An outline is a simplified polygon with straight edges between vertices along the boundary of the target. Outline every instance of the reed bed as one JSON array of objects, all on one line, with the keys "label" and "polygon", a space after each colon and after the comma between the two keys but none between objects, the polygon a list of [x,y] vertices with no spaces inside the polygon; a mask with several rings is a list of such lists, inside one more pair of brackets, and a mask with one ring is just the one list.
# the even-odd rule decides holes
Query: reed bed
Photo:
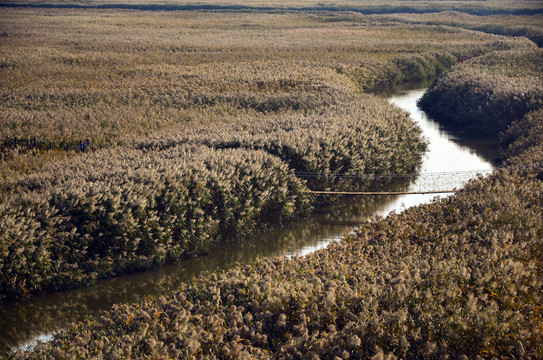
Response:
[{"label": "reed bed", "polygon": [[445,11],[435,14],[430,18],[425,14],[402,14],[384,15],[380,17],[390,20],[403,22],[411,24],[419,24],[445,26],[455,27],[485,32],[499,35],[519,37],[526,37],[540,47],[543,47],[543,14],[535,12],[530,14],[515,16],[500,15],[484,16],[471,15],[466,12],[452,11]]},{"label": "reed bed", "polygon": [[[3,137],[31,135],[57,142],[89,137],[93,145],[100,142],[110,149],[80,156],[68,155],[65,161],[48,165],[25,164],[29,154],[5,154],[5,167],[10,177],[3,179],[2,226],[3,299],[14,299],[25,294],[84,285],[97,279],[150,268],[207,250],[209,244],[242,235],[262,226],[278,225],[285,220],[306,214],[310,207],[301,182],[293,183],[293,170],[329,173],[354,171],[382,173],[413,172],[426,146],[418,130],[404,113],[375,97],[357,94],[359,90],[347,77],[326,65],[344,51],[333,42],[344,32],[338,28],[325,40],[313,40],[316,48],[302,44],[312,37],[313,27],[327,24],[308,16],[261,16],[261,20],[288,38],[288,47],[277,41],[277,34],[258,27],[249,15],[239,18],[193,13],[183,19],[175,14],[148,15],[123,12],[83,11],[53,11],[45,19],[37,10],[10,10],[3,20],[10,32],[4,38],[10,51],[3,52]],[[208,160],[206,176],[221,184],[190,178],[201,164],[200,154],[231,154],[241,164],[257,150],[266,151],[277,160],[254,160],[250,183],[269,194],[262,199],[243,200],[246,179],[230,169],[238,167]],[[265,39],[242,44],[240,30],[245,21],[251,24],[249,33]],[[282,161],[281,176],[268,169],[270,161]],[[165,181],[178,196],[162,200]],[[30,15],[28,29],[17,23],[22,14]],[[308,59],[329,46],[332,55]],[[312,187],[330,188],[336,183],[321,181]],[[431,36],[426,30],[414,29],[412,36]],[[356,34],[347,37],[345,46],[358,42]],[[376,38],[363,40],[361,46],[372,46]],[[171,205],[176,201],[189,203],[188,208]],[[262,179],[253,172],[262,166]],[[241,208],[231,199],[241,197]],[[187,35],[175,41],[182,29]],[[212,28],[208,21],[220,19]],[[205,199],[196,201],[198,192]],[[197,152],[178,149],[202,149]],[[368,184],[350,184],[367,188]],[[192,190],[199,182],[203,187]]]},{"label": "reed bed", "polygon": [[[540,142],[525,141],[543,134],[542,126],[528,127],[517,123],[508,134],[514,156],[509,157],[501,170],[487,177],[473,180],[453,197],[442,199],[365,223],[355,234],[303,258],[263,260],[218,273],[204,274],[172,293],[135,304],[115,306],[95,319],[73,325],[50,342],[38,345],[32,352],[10,353],[7,358],[82,357],[145,357],[248,358],[306,357],[319,358],[416,358],[439,357],[470,358],[540,358],[543,353],[542,309],[543,284],[541,195],[543,191],[543,147]],[[534,112],[524,120],[539,125],[543,120],[541,112]]]},{"label": "reed bed", "polygon": [[298,357],[329,358],[451,357],[460,358],[539,358],[542,353],[541,308],[543,284],[541,280],[541,238],[543,231],[540,200],[542,188],[541,145],[538,150],[510,161],[530,165],[519,171],[518,167],[503,170],[487,178],[472,181],[456,196],[406,210],[400,214],[366,223],[356,234],[304,258],[263,260],[224,272],[204,275],[173,293],[132,305],[118,305],[91,321],[75,324],[48,343],[37,346],[32,352],[12,354],[12,358],[83,357],[139,357],[254,358]]},{"label": "reed bed", "polygon": [[[305,185],[292,177],[294,171],[324,174],[355,172],[384,174],[415,171],[426,145],[407,116],[384,101],[359,92],[434,75],[460,60],[497,49],[494,37],[460,30],[435,31],[426,27],[383,24],[358,15],[336,18],[331,14],[227,14],[192,12],[142,12],[129,10],[77,9],[28,9],[6,8],[0,21],[3,29],[0,51],[0,139],[35,137],[60,146],[88,138],[95,148],[99,142],[107,149],[82,159],[72,152],[2,153],[2,231],[3,301],[35,292],[81,286],[97,279],[149,268],[204,251],[209,244],[231,236],[242,236],[256,228],[308,213],[308,198],[300,192],[307,186],[320,191],[339,187],[364,190],[375,184],[367,181],[308,180]],[[202,163],[202,154],[239,157],[224,164],[208,160],[206,174],[218,184],[190,179]],[[266,192],[237,205],[232,199],[242,193],[247,181]],[[253,168],[263,167],[262,177],[251,171],[250,180],[230,169],[243,165],[245,156],[251,159]],[[508,48],[528,46],[520,39],[501,39],[498,46]],[[161,199],[168,183],[177,198]],[[279,160],[283,180],[271,175]],[[170,205],[175,201],[191,203],[188,208]],[[372,81],[383,75],[383,82]],[[177,153],[178,160],[167,157]]]},{"label": "reed bed", "polygon": [[45,141],[73,143],[89,138],[93,144],[123,145],[157,130],[181,126],[190,121],[212,120],[212,114],[226,107],[229,111],[253,109],[264,113],[294,108],[307,108],[319,103],[325,106],[328,96],[354,91],[345,76],[355,79],[359,87],[368,90],[382,89],[407,80],[431,77],[456,62],[498,48],[516,48],[526,46],[521,40],[504,38],[498,44],[494,36],[448,28],[437,30],[418,25],[387,24],[356,14],[338,18],[332,14],[225,14],[193,12],[153,12],[62,9],[19,9],[5,8],[0,23],[3,32],[0,38],[0,139],[35,137]]},{"label": "reed bed", "polygon": [[181,146],[164,151],[147,153],[140,151],[109,151],[52,166],[42,173],[22,179],[1,204],[0,233],[2,297],[8,299],[31,292],[81,286],[100,278],[109,277],[136,270],[148,269],[169,261],[176,261],[206,250],[210,244],[225,238],[235,238],[264,225],[277,225],[296,216],[302,216],[310,210],[310,201],[307,195],[302,193],[304,186],[281,161],[262,152],[238,149],[212,150],[206,147]]},{"label": "reed bed", "polygon": [[543,108],[529,113],[523,118],[512,123],[505,133],[502,136],[502,140],[506,146],[505,154],[508,158],[519,155],[543,143]]},{"label": "reed bed", "polygon": [[[518,39],[503,38],[444,26],[436,27],[398,23],[354,13],[338,14],[326,12],[304,13],[239,13],[233,14],[191,11],[151,12],[128,10],[84,9],[27,9],[6,7],[2,9],[0,45],[0,142],[17,138],[26,139],[35,137],[57,149],[78,144],[80,140],[89,139],[94,149],[101,143],[104,147],[128,146],[158,131],[178,133],[181,129],[219,122],[249,114],[258,122],[294,110],[303,112],[326,108],[352,96],[361,90],[369,91],[382,90],[403,82],[433,76],[456,62],[494,50],[530,47],[529,42]],[[2,152],[0,164],[0,194],[19,178],[40,170],[45,163],[54,162],[65,156],[54,151],[30,156],[22,152]]]},{"label": "reed bed", "polygon": [[419,105],[431,114],[445,121],[466,131],[476,132],[487,135],[495,135],[505,131],[510,124],[521,119],[527,114],[543,107],[543,53],[541,49],[534,48],[529,50],[512,50],[494,53],[465,62],[437,81],[421,99]]},{"label": "reed bed", "polygon": [[[192,126],[189,130],[161,132],[136,143],[136,148],[160,150],[181,144],[202,144],[216,149],[229,148],[239,148],[263,150],[281,159],[294,171],[320,175],[352,173],[367,174],[390,174],[414,172],[420,163],[421,157],[414,155],[423,153],[426,149],[426,143],[421,137],[420,128],[414,125],[407,114],[400,112],[385,100],[372,96],[346,96],[318,111],[292,111],[264,117],[256,117],[244,116],[209,125]],[[320,179],[309,181],[308,186],[313,189],[330,189],[339,184]],[[367,182],[359,182],[357,188],[364,189],[371,185]],[[350,187],[345,180],[338,185],[345,189]]]},{"label": "reed bed", "polygon": [[[6,191],[9,195],[2,202],[2,238],[3,298],[13,299],[26,293],[81,286],[97,279],[150,268],[205,251],[211,243],[242,235],[262,226],[276,226],[294,217],[306,215],[310,209],[310,200],[304,192],[307,186],[294,177],[294,170],[322,174],[353,173],[385,173],[414,172],[426,147],[419,130],[406,115],[384,101],[372,96],[353,96],[347,104],[340,103],[320,113],[296,111],[262,119],[248,116],[168,134],[161,134],[142,140],[135,149],[106,150],[73,158],[21,179]],[[347,188],[366,189],[373,184],[369,181],[317,180],[309,182],[312,189]]]},{"label": "reed bed", "polygon": [[[505,85],[526,78],[529,90],[540,69],[510,73],[506,65],[489,63],[492,59],[521,60],[533,66],[540,55],[531,42],[441,26],[393,24],[355,14],[259,14],[180,13],[68,9],[39,9],[4,9],[0,53],[2,138],[21,134],[75,140],[93,128],[93,143],[100,141],[116,146],[130,145],[43,165],[37,174],[26,175],[24,170],[3,185],[8,195],[0,202],[0,259],[3,298],[15,298],[27,292],[84,285],[97,279],[182,258],[204,250],[209,243],[308,213],[312,204],[303,192],[307,186],[294,176],[293,169],[328,172],[373,170],[383,173],[410,169],[417,164],[424,146],[416,127],[407,123],[405,115],[371,96],[357,92],[439,73],[456,62],[483,55],[450,72],[435,88],[464,71],[482,89],[494,72]],[[542,357],[541,303],[543,299],[541,198],[543,173],[540,126],[541,113],[531,107],[507,133],[511,154],[505,170],[469,183],[458,195],[368,222],[354,235],[303,258],[264,260],[222,272],[205,274],[172,293],[131,305],[119,305],[84,323],[75,324],[29,352],[10,352],[6,358],[169,357],[220,358],[319,358]],[[524,107],[539,96],[537,92],[518,101]],[[487,107],[499,114],[499,100]]]}]

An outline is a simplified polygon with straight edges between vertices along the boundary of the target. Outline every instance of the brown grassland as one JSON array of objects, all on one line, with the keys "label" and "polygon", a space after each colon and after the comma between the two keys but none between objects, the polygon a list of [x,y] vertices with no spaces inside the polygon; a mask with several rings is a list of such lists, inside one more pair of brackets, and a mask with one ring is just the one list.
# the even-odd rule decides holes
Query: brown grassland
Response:
[{"label": "brown grassland", "polygon": [[[391,87],[399,83],[430,78],[456,62],[499,49],[532,48],[533,43],[525,39],[511,39],[445,27],[436,29],[417,25],[388,24],[358,16],[334,22],[334,14],[239,14],[88,9],[6,9],[2,18],[1,115],[0,139],[35,137],[53,144],[51,151],[3,152],[1,187],[4,196],[1,203],[2,297],[10,300],[32,292],[78,286],[98,279],[154,266],[198,253],[219,238],[241,236],[280,214],[278,221],[307,214],[305,187],[334,188],[334,183],[283,185],[278,183],[267,190],[284,194],[270,203],[268,192],[259,190],[235,212],[227,199],[247,192],[247,186],[263,189],[257,177],[255,170],[239,171],[253,151],[265,151],[287,165],[280,170],[266,160],[252,160],[250,168],[287,173],[292,170],[325,173],[398,173],[415,171],[425,146],[419,131],[402,112],[377,97],[360,92]],[[62,147],[88,138],[95,149],[100,143],[106,150],[85,154],[61,151]],[[239,155],[238,161],[212,167],[208,164],[218,151]],[[228,180],[190,180],[203,170],[237,176]],[[178,165],[165,150],[200,154],[208,150],[207,160],[187,155]],[[198,211],[175,205],[180,200],[197,202]],[[145,186],[168,182],[144,194]],[[372,184],[350,184],[360,189]],[[170,186],[179,194],[169,196]],[[203,146],[194,152],[190,145]]]},{"label": "brown grassland", "polygon": [[[34,137],[52,145],[52,150],[33,149],[3,150],[0,166],[0,297],[9,302],[33,293],[82,286],[98,279],[145,269],[198,254],[212,244],[307,215],[316,202],[304,191],[319,186],[335,188],[337,183],[309,183],[296,178],[294,171],[329,173],[402,173],[416,171],[427,143],[405,113],[372,94],[405,82],[439,77],[420,104],[466,130],[499,136],[506,151],[502,170],[471,182],[456,195],[365,223],[357,233],[332,246],[302,258],[263,260],[219,273],[205,274],[170,294],[131,305],[117,306],[95,319],[75,324],[31,351],[7,354],[7,358],[442,358],[542,358],[543,333],[543,235],[542,56],[537,44],[540,15],[526,15],[526,9],[540,13],[538,2],[413,2],[406,11],[404,2],[389,2],[386,9],[374,1],[333,3],[334,9],[317,11],[318,4],[307,1],[308,11],[284,10],[293,4],[279,1],[273,9],[176,11],[177,3],[162,3],[158,10],[139,10],[143,3],[127,2],[135,8],[107,9],[102,2],[86,2],[95,8],[0,8],[0,141]],[[89,138],[94,150],[83,154],[61,148]],[[352,182],[351,188],[364,189],[373,184]],[[499,20],[502,27],[475,28]],[[212,6],[242,5],[216,1]],[[256,1],[245,6],[266,6]],[[468,14],[455,12],[465,6]]]}]

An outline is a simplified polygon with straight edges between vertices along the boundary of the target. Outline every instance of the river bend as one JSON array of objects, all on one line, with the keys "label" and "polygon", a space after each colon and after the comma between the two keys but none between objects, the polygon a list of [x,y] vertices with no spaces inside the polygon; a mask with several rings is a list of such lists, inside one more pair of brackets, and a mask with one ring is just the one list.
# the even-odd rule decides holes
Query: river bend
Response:
[{"label": "river bend", "polygon": [[[135,302],[149,295],[158,295],[176,288],[204,271],[215,271],[229,268],[235,263],[250,263],[258,257],[301,256],[326,246],[333,241],[338,241],[362,222],[375,215],[385,216],[392,211],[399,212],[408,207],[431,201],[436,195],[418,195],[349,197],[331,207],[319,209],[311,218],[293,223],[285,228],[264,232],[246,240],[218,246],[207,255],[175,264],[164,266],[156,270],[117,278],[100,281],[93,287],[58,293],[35,296],[21,303],[0,305],[0,353],[9,346],[24,348],[32,346],[38,340],[47,340],[56,331],[75,321],[81,321],[109,308],[116,303]],[[491,144],[463,140],[449,134],[417,108],[416,102],[426,89],[405,90],[388,96],[389,101],[409,112],[415,122],[419,124],[430,143],[429,150],[425,156],[421,171],[413,182],[407,186],[407,191],[421,191],[437,188],[441,190],[459,188],[477,172],[483,173],[492,171],[496,153]]]}]

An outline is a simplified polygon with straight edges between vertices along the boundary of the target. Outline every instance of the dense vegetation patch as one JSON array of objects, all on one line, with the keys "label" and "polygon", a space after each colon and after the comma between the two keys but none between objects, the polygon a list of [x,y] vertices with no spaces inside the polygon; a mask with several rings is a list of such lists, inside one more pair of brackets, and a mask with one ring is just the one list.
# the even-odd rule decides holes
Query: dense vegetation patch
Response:
[{"label": "dense vegetation patch", "polygon": [[393,61],[379,68],[369,68],[364,67],[356,68],[346,68],[340,67],[336,70],[341,74],[345,74],[361,89],[367,92],[377,92],[390,89],[400,84],[410,82],[414,83],[432,79],[457,63],[457,59],[454,55],[447,51],[435,53],[426,53],[414,55],[400,56]]},{"label": "dense vegetation patch", "polygon": [[303,258],[265,260],[217,274],[208,274],[168,295],[133,305],[117,306],[91,322],[76,324],[49,343],[38,346],[32,353],[20,354],[16,358],[34,357],[99,356],[128,357],[265,358],[310,356],[324,358],[406,357],[411,358],[451,356],[457,358],[493,357],[538,358],[542,353],[543,334],[541,329],[543,292],[541,255],[543,231],[540,200],[543,189],[543,168],[540,161],[542,152],[540,145],[536,151],[510,161],[530,165],[521,170],[515,166],[471,183],[456,196],[407,210],[401,214],[367,223],[353,236]]},{"label": "dense vegetation patch", "polygon": [[479,16],[471,15],[465,12],[453,11],[445,11],[434,14],[430,17],[425,14],[400,14],[388,15],[381,17],[389,20],[396,21],[400,21],[404,23],[432,25],[464,28],[499,35],[514,37],[526,37],[540,47],[543,47],[543,30],[542,13],[537,13],[527,14],[523,16],[503,16],[498,15],[490,16]]},{"label": "dense vegetation patch", "polygon": [[543,107],[543,50],[535,48],[528,50],[513,50],[497,52],[470,60],[458,66],[434,83],[421,99],[419,103],[421,107],[432,115],[466,131],[488,135],[494,135],[506,130],[511,123],[522,118],[531,111],[537,110]]},{"label": "dense vegetation patch", "polygon": [[[11,52],[3,52],[1,102],[3,109],[1,127],[2,138],[37,136],[58,144],[89,138],[94,149],[100,141],[106,150],[66,155],[64,161],[42,153],[4,152],[1,209],[1,298],[15,299],[25,294],[84,285],[102,278],[153,267],[203,252],[213,243],[243,236],[262,226],[273,226],[308,213],[310,206],[306,186],[319,190],[337,187],[337,180],[302,182],[294,178],[294,171],[324,174],[355,172],[385,174],[415,171],[426,146],[418,129],[403,112],[374,96],[364,95],[346,78],[329,65],[346,51],[334,41],[344,30],[311,17],[287,15],[260,18],[300,45],[285,48],[264,30],[256,27],[250,33],[267,39],[247,45],[238,32],[247,17],[222,19],[211,29],[208,21],[220,16],[193,14],[184,19],[171,14],[148,15],[118,12],[113,19],[101,12],[76,12],[86,20],[56,10],[45,20],[38,12],[29,11],[38,21],[22,28],[16,21],[30,10],[11,10],[4,20],[10,32],[3,39]],[[342,41],[352,47],[342,63],[351,63],[354,51],[372,45],[368,38],[359,44],[351,35]],[[330,29],[337,34],[319,40],[312,37],[315,25]],[[369,181],[342,181],[342,188],[368,189]],[[190,34],[178,42],[167,39],[182,30]],[[423,30],[414,28],[411,37],[430,36]],[[328,56],[312,58],[321,49],[331,49]],[[220,33],[217,44],[201,42]],[[119,38],[117,29],[119,25],[127,38]],[[149,24],[164,26],[149,32]],[[39,43],[43,51],[29,51]],[[398,29],[380,30],[398,35]],[[39,166],[32,156],[45,160]],[[82,26],[89,31],[81,34],[78,26]]]},{"label": "dense vegetation patch", "polygon": [[[51,152],[2,151],[0,186],[2,217],[2,297],[12,299],[26,293],[84,285],[99,278],[152,267],[204,251],[213,242],[244,235],[259,227],[308,213],[306,189],[368,189],[370,181],[309,180],[304,184],[293,178],[293,172],[331,174],[351,172],[385,174],[415,171],[425,147],[418,128],[401,112],[384,101],[359,92],[435,75],[458,60],[497,49],[487,34],[475,35],[460,30],[441,32],[419,26],[398,26],[369,21],[360,15],[349,16],[338,23],[318,14],[255,14],[153,13],[128,11],[5,9],[0,51],[0,140],[35,137],[57,148],[89,138],[94,150],[99,143],[109,150],[82,154]],[[499,46],[508,48],[529,46],[520,40],[502,40]],[[205,161],[207,181],[191,179]],[[248,181],[257,193],[244,198]],[[223,161],[202,160],[202,156],[228,157]],[[167,199],[161,192],[178,194]],[[253,171],[260,166],[263,170],[260,176]]]},{"label": "dense vegetation patch", "polygon": [[311,208],[307,195],[302,193],[304,186],[281,161],[262,152],[243,150],[212,150],[206,147],[179,146],[166,151],[146,153],[141,151],[109,151],[52,166],[45,171],[21,180],[6,199],[0,204],[0,238],[1,296],[9,299],[30,292],[80,286],[98,279],[137,270],[148,269],[168,261],[179,260],[200,252],[221,238],[233,238],[265,224],[276,225],[295,216],[305,215]]},{"label": "dense vegetation patch", "polygon": [[[70,159],[23,178],[9,188],[8,194],[0,204],[2,211],[0,219],[2,275],[2,296],[9,299],[31,292],[80,286],[97,279],[155,267],[165,262],[179,260],[207,249],[210,244],[243,235],[264,225],[275,226],[294,217],[307,214],[310,209],[307,187],[294,176],[293,170],[322,174],[360,172],[384,174],[415,171],[426,145],[420,137],[420,129],[411,122],[406,114],[378,98],[352,96],[350,105],[342,103],[318,113],[302,114],[295,112],[259,121],[247,116],[207,126],[196,126],[170,134],[161,134],[141,141],[136,149],[107,150]],[[366,181],[353,182],[341,181],[341,187],[367,189],[371,184]],[[312,181],[309,186],[317,189],[330,188],[336,185],[335,181]]]},{"label": "dense vegetation patch", "polygon": [[260,115],[287,110],[304,111],[323,106],[353,91],[353,87],[341,73],[355,80],[360,89],[376,90],[407,81],[431,77],[457,62],[492,50],[528,47],[530,42],[506,38],[496,41],[496,37],[459,29],[434,29],[426,26],[389,23],[354,14],[336,22],[330,22],[330,16],[306,14],[224,14],[189,12],[139,12],[129,11],[4,9],[0,24],[3,31],[0,42],[0,140],[35,138],[61,146],[89,138],[94,147],[100,142],[105,146],[125,145],[161,129],[175,128],[194,122],[213,122],[215,114],[253,111]]},{"label": "dense vegetation patch", "polygon": [[506,154],[507,158],[519,155],[534,147],[537,147],[541,144],[543,144],[543,108],[529,113],[523,118],[512,123],[505,133],[502,137],[502,141],[507,145],[506,150]]},{"label": "dense vegetation patch", "polygon": [[[457,68],[440,82],[461,81],[454,75],[465,70],[474,90],[485,88],[478,100],[494,98],[485,95],[493,72],[507,85],[526,78],[529,95],[517,103],[528,110],[515,112],[515,122],[506,135],[510,155],[505,168],[489,177],[473,181],[457,195],[364,224],[356,234],[304,258],[263,260],[216,274],[205,274],[173,293],[137,304],[117,306],[95,319],[72,326],[30,352],[8,354],[14,358],[85,357],[145,357],[248,358],[307,357],[342,358],[516,357],[541,358],[543,293],[541,196],[543,191],[541,128],[540,94],[537,90],[540,54],[524,39],[502,39],[457,29],[363,24],[357,20],[316,26],[313,19],[281,17],[289,47],[256,30],[253,53],[244,44],[248,33],[238,34],[239,27],[210,46],[202,45],[201,31],[209,35],[209,22],[194,14],[189,20],[199,36],[188,34],[182,46],[158,40],[169,36],[139,37],[157,22],[147,17],[96,18],[92,21],[129,27],[127,44],[116,42],[106,29],[104,34],[112,48],[135,55],[120,65],[119,82],[97,81],[117,94],[124,77],[139,88],[104,100],[130,108],[141,102],[157,113],[150,118],[167,138],[148,137],[137,141],[138,148],[108,150],[70,162],[46,166],[42,174],[22,176],[4,184],[10,195],[1,203],[2,266],[18,276],[2,278],[11,297],[28,290],[81,283],[134,268],[144,267],[192,254],[193,246],[231,232],[241,234],[274,218],[284,219],[309,209],[303,185],[291,172],[300,165],[327,172],[369,168],[366,155],[387,164],[378,171],[403,170],[417,163],[417,153],[399,161],[409,143],[422,149],[416,128],[407,126],[403,115],[370,97],[359,97],[343,75],[348,74],[353,79],[372,78],[407,58],[405,70],[419,63],[423,72],[439,72],[437,53],[449,64],[494,50],[516,49],[481,57]],[[163,72],[168,79],[198,90],[196,97],[173,86],[163,105],[160,94],[165,84],[151,85],[149,92],[126,71],[126,64],[144,65],[137,70],[153,74],[157,59],[168,63]],[[5,109],[24,108],[32,71],[8,53],[2,75],[17,82],[14,102],[3,96]],[[314,75],[319,81],[289,78],[282,69],[279,78],[268,74],[263,82],[242,72],[256,58],[275,70],[286,64],[305,64],[297,74]],[[70,52],[64,72],[73,82],[78,55],[90,61],[88,50],[104,51],[99,43],[68,41]],[[362,149],[351,143],[355,137],[335,117],[348,119],[367,138]],[[209,75],[200,72],[185,83],[186,69],[179,63],[178,52],[192,54],[182,58],[200,71],[204,63]],[[91,113],[102,99],[88,95],[74,98],[77,110],[88,104]],[[176,33],[180,20],[161,13],[166,36]],[[116,76],[109,65],[124,58],[97,56],[97,63],[108,66],[102,74]],[[137,139],[130,120],[113,132]],[[501,101],[475,103],[499,114]],[[234,75],[225,82],[215,80],[214,71],[221,74],[232,70]],[[496,99],[514,99],[519,93],[507,88]],[[484,118],[475,118],[464,126],[489,127]],[[278,22],[274,19],[243,25],[253,29]],[[232,18],[223,18],[213,29],[228,30]],[[509,68],[511,57],[532,67]],[[383,151],[392,145],[398,148],[382,157],[368,150]],[[61,109],[71,106],[67,96],[58,96]],[[69,37],[61,32],[51,43],[64,43]],[[339,150],[332,158],[321,159],[329,148]],[[29,103],[47,107],[57,103],[42,100]],[[399,139],[397,130],[409,132],[411,139]],[[443,102],[450,94],[443,91],[434,100]],[[145,56],[143,49],[152,49],[157,58]],[[58,26],[58,18],[51,16],[49,26]],[[363,119],[348,118],[353,111]],[[313,105],[329,99],[322,108]],[[18,41],[6,35],[2,41]],[[261,87],[263,96],[252,94]],[[383,132],[385,145],[378,144]],[[101,24],[92,31],[108,28]]]},{"label": "dense vegetation patch", "polygon": [[[406,113],[400,112],[385,100],[369,95],[356,96],[352,94],[345,94],[339,99],[322,109],[316,107],[317,111],[292,111],[270,116],[253,118],[244,116],[211,125],[205,124],[180,131],[159,132],[136,143],[137,148],[160,150],[186,143],[202,144],[216,149],[231,148],[260,149],[278,157],[296,172],[315,174],[342,174],[349,173],[372,174],[389,174],[415,172],[422,158],[413,154],[423,154],[427,145],[421,137],[421,131],[412,121]],[[338,180],[308,179],[308,187],[315,190],[334,188]],[[344,189],[366,189],[371,184],[361,181],[357,183],[342,180],[339,185]]]},{"label": "dense vegetation patch", "polygon": [[[543,189],[543,146],[534,139],[543,137],[543,117],[540,111],[529,115],[509,130],[510,151],[519,155],[508,158],[504,168],[488,177],[474,180],[454,196],[365,223],[353,236],[302,258],[263,260],[216,274],[204,275],[173,293],[137,304],[116,306],[95,320],[76,324],[56,337],[53,342],[40,345],[29,353],[11,354],[16,358],[57,356],[169,357],[224,358],[236,357],[255,358],[297,357],[307,356],[330,358],[403,357],[414,358],[451,356],[457,358],[540,358],[543,352],[542,311],[540,305],[543,301],[543,245],[543,226],[541,200]],[[523,121],[535,127],[523,127]]]}]

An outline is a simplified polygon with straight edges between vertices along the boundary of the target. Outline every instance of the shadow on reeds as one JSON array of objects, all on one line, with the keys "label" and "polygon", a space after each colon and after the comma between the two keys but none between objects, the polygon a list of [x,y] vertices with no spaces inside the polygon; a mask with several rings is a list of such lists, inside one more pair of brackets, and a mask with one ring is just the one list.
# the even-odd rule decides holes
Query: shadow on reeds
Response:
[{"label": "shadow on reeds", "polygon": [[[206,272],[213,272],[232,267],[237,263],[246,264],[254,262],[258,258],[269,258],[302,255],[304,251],[310,251],[336,240],[351,231],[355,225],[359,224],[384,208],[395,196],[345,197],[342,202],[331,206],[318,208],[311,219],[301,220],[278,229],[263,231],[245,239],[218,244],[205,255],[173,264],[165,265],[155,270],[99,281],[91,287],[62,292],[34,296],[19,303],[3,304],[0,313],[0,323],[9,325],[0,331],[0,352],[4,351],[10,346],[28,347],[38,336],[48,335],[71,324],[97,315],[114,304],[141,302],[145,297],[158,296],[176,290],[183,284]],[[395,188],[402,188],[399,183]]]}]

